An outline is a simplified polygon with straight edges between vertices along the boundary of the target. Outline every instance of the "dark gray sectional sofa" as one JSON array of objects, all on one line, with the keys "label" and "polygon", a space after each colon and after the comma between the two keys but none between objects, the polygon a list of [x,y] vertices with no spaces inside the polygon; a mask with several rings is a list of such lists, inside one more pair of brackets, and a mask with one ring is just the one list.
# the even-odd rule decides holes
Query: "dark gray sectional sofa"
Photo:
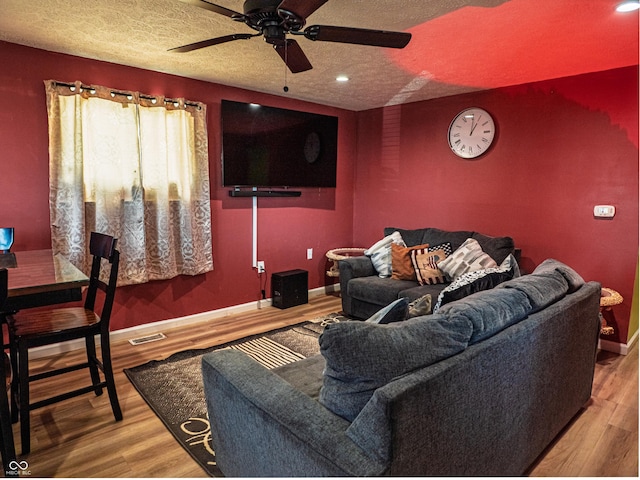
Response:
[{"label": "dark gray sectional sofa", "polygon": [[[420,286],[417,281],[380,278],[370,258],[366,256],[348,258],[339,262],[341,295],[343,313],[351,318],[362,319],[368,318],[381,308],[402,297],[412,301],[426,294],[430,294],[434,305],[439,294],[449,283]],[[395,230],[399,232],[408,247],[424,244],[435,245],[449,242],[454,251],[458,248],[469,238],[476,239],[484,251],[500,265],[509,254],[516,254],[516,260],[519,260],[512,237],[491,237],[474,231],[447,231],[435,228],[427,228],[410,230],[387,227],[384,231],[384,236],[391,235]]]},{"label": "dark gray sectional sofa", "polygon": [[436,313],[385,325],[349,320],[326,327],[319,340],[321,354],[270,371],[238,350],[223,350],[204,355],[202,364],[205,393],[218,466],[226,476],[244,477],[257,476],[521,476],[588,401],[591,393],[598,340],[600,284],[584,281],[574,270],[555,260],[546,260],[534,272],[447,304]]}]

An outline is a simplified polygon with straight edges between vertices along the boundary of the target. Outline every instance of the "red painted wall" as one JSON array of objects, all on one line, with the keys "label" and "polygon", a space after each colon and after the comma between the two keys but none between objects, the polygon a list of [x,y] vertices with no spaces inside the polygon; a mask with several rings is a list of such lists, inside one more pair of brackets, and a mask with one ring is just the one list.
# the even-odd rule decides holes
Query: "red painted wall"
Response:
[{"label": "red painted wall", "polygon": [[[627,68],[378,109],[360,113],[358,117],[358,137],[354,211],[354,244],[367,247],[380,238],[385,226],[416,228],[431,226],[446,229],[475,230],[491,235],[510,235],[522,250],[524,268],[530,271],[545,258],[555,258],[573,267],[587,280],[595,280],[619,292],[627,300],[615,310],[617,321],[615,337],[602,337],[614,341],[626,343],[638,247],[638,68]],[[497,127],[497,137],[491,150],[477,160],[463,160],[454,155],[448,147],[447,134],[449,123],[458,112],[470,106],[482,107],[493,114]],[[616,207],[616,216],[611,220],[593,219],[593,206],[610,203]]]},{"label": "red painted wall", "polygon": [[[200,101],[207,104],[208,116],[214,271],[196,277],[182,276],[169,280],[119,288],[112,321],[112,330],[219,309],[260,299],[261,280],[252,268],[252,199],[230,198],[227,189],[220,187],[220,102],[222,98],[260,103],[339,116],[338,176],[336,189],[303,189],[302,197],[281,199],[260,198],[258,202],[258,256],[266,263],[267,274],[300,267],[309,271],[309,289],[326,284],[326,250],[350,245],[352,236],[353,201],[352,190],[355,155],[356,114],[352,112],[129,67],[91,60],[0,42],[0,90],[4,104],[0,112],[1,175],[0,182],[0,225],[16,227],[14,250],[50,249],[47,116],[43,81],[47,79],[66,81],[80,80],[86,83]],[[306,260],[307,248],[314,248],[314,259]]]},{"label": "red painted wall", "polygon": [[[511,235],[522,250],[524,267],[529,270],[549,256],[572,265],[584,277],[620,291],[626,302],[617,308],[616,340],[626,342],[635,269],[638,259],[638,72],[634,67],[356,113],[134,68],[79,58],[0,42],[0,88],[5,103],[0,111],[1,174],[0,179],[0,224],[17,227],[16,249],[50,248],[48,193],[48,146],[44,80],[81,81],[122,89],[196,100],[208,104],[208,117],[215,270],[207,274],[120,288],[114,309],[113,328],[117,329],[251,302],[260,299],[260,279],[251,267],[251,199],[231,198],[220,185],[219,105],[222,97],[339,116],[339,160],[337,189],[305,189],[298,199],[259,198],[257,255],[266,262],[268,273],[296,268],[309,269],[309,289],[325,285],[326,249],[348,246],[368,246],[379,238],[385,225],[413,228],[432,226],[448,229],[471,229],[494,235]],[[461,110],[474,104],[494,114],[499,134],[492,150],[476,161],[460,160],[449,151],[446,135],[450,120]],[[618,210],[614,220],[595,220],[592,213],[595,204],[614,204]],[[314,248],[314,260],[306,260],[306,248]]]}]

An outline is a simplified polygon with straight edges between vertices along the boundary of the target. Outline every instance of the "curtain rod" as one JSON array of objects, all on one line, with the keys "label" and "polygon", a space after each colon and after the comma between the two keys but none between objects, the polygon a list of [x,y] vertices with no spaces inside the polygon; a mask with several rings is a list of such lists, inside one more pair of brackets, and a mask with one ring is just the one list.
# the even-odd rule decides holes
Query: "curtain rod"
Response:
[{"label": "curtain rod", "polygon": [[[132,94],[129,92],[125,92],[112,89],[109,89],[112,96],[117,95],[127,97],[130,101],[132,98]],[[64,86],[71,89],[71,90],[75,89],[76,85],[71,83],[56,81],[55,82],[56,85]],[[151,95],[143,94],[139,94],[139,97],[153,102],[157,101],[157,97]],[[164,103],[169,103],[174,104],[175,107],[179,106],[179,99],[164,98]],[[199,109],[202,107],[197,103],[185,100],[184,103],[185,106],[191,106]],[[95,89],[94,87],[81,84],[80,88],[90,91],[91,93],[95,93]]]}]

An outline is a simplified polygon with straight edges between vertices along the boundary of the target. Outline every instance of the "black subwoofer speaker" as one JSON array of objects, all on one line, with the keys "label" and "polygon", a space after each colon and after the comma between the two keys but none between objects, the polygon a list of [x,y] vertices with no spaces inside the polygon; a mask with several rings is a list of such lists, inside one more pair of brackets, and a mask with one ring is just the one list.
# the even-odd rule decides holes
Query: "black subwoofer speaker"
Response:
[{"label": "black subwoofer speaker", "polygon": [[271,281],[271,288],[272,306],[283,309],[294,306],[308,303],[308,272],[305,270],[297,269],[272,274]]}]

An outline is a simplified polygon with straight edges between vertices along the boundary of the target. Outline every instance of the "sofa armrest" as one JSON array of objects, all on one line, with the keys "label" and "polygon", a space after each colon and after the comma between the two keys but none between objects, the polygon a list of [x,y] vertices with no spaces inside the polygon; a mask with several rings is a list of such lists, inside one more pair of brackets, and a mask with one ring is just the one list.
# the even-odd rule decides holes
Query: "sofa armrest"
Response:
[{"label": "sofa armrest", "polygon": [[339,261],[340,278],[342,283],[343,280],[348,281],[353,278],[363,277],[377,275],[377,273],[370,258],[366,256],[357,256],[353,257],[348,257],[345,259]]},{"label": "sofa armrest", "polygon": [[365,256],[357,256],[347,258],[339,261],[340,283],[340,287],[342,303],[342,309],[345,314],[349,315],[353,315],[352,300],[349,294],[348,287],[349,281],[355,278],[378,275],[369,257]]},{"label": "sofa armrest", "polygon": [[293,386],[240,351],[230,349],[216,351],[203,356],[202,366],[205,394],[211,427],[212,443],[216,453],[217,464],[226,476],[241,477],[264,476],[292,476],[303,477],[314,476],[379,475],[384,472],[385,466],[371,458],[345,434],[350,423],[329,411],[314,399],[297,390]]}]

